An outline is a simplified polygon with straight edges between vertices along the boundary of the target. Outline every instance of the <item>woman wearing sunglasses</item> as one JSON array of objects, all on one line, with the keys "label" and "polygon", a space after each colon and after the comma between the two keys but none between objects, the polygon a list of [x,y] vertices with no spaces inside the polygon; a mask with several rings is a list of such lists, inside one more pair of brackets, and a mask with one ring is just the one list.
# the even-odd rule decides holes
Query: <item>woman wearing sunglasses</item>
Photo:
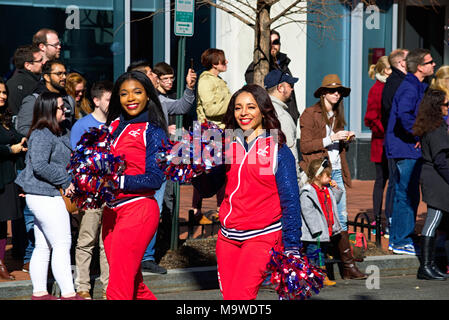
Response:
[{"label": "woman wearing sunglasses", "polygon": [[349,279],[363,279],[367,276],[359,271],[354,262],[349,242],[347,227],[346,192],[345,186],[351,187],[351,179],[348,164],[346,158],[346,152],[348,145],[355,137],[355,133],[344,129],[345,124],[343,104],[343,98],[350,94],[351,89],[343,86],[337,74],[329,74],[323,78],[321,86],[315,91],[314,96],[320,100],[318,102],[304,111],[300,119],[301,131],[300,148],[303,156],[303,160],[300,164],[303,170],[306,171],[312,160],[328,157],[332,168],[332,180],[335,180],[338,186],[343,192],[340,200],[337,204],[338,210],[338,218],[343,230],[338,238],[338,247],[343,265],[343,277]]}]

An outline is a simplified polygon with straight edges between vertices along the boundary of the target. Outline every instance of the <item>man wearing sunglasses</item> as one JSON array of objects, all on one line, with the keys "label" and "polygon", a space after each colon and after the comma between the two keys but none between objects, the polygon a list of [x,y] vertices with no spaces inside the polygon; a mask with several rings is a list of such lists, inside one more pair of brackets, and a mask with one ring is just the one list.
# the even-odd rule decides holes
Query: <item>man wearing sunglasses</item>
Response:
[{"label": "man wearing sunglasses", "polygon": [[43,58],[39,48],[33,45],[25,45],[17,48],[14,54],[14,62],[16,70],[12,77],[6,82],[9,92],[9,98],[8,102],[10,111],[11,111],[15,117],[17,115],[21,104],[24,97],[32,93],[39,81],[42,70]]},{"label": "man wearing sunglasses", "polygon": [[416,49],[409,52],[406,58],[407,74],[394,95],[392,106],[385,137],[385,148],[387,159],[394,159],[395,169],[395,190],[389,241],[390,248],[397,254],[416,255],[416,249],[413,240],[417,210],[420,200],[419,183],[422,161],[422,157],[419,139],[413,135],[413,128],[420,103],[427,88],[427,84],[423,82],[426,77],[431,76],[434,72],[435,63],[432,58],[430,51],[426,49]]},{"label": "man wearing sunglasses", "polygon": [[[271,43],[270,56],[269,67],[269,71],[275,70],[279,70],[290,75],[292,74],[288,67],[291,60],[288,56],[280,51],[281,42],[280,41],[280,35],[276,30],[271,30],[270,35]],[[297,106],[296,98],[294,92],[293,92],[290,99],[286,103],[288,107],[288,112],[291,116],[295,124],[297,124],[299,117],[299,112]],[[254,61],[248,67],[245,73],[245,79],[248,84],[253,83],[254,75]]]}]

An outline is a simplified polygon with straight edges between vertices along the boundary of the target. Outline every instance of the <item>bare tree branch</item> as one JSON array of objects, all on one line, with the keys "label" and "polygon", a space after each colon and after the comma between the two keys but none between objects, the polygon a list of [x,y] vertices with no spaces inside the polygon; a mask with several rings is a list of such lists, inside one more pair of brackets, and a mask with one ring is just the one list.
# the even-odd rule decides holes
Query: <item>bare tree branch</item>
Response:
[{"label": "bare tree branch", "polygon": [[242,22],[246,25],[252,28],[254,28],[256,24],[250,21],[249,21],[243,17],[238,14],[234,12],[230,9],[224,6],[217,4],[210,0],[203,0],[203,2],[223,11],[227,13],[236,18]]},{"label": "bare tree branch", "polygon": [[280,18],[288,12],[297,5],[297,4],[301,2],[301,0],[295,0],[291,5],[287,7],[280,13],[276,16],[270,19],[270,24],[274,22]]},{"label": "bare tree branch", "polygon": [[[220,2],[229,6],[236,9],[237,10],[247,17],[250,20],[255,22],[255,17],[250,16],[247,12],[243,11],[242,9],[235,5],[230,2],[232,1],[221,0]],[[236,2],[246,7],[249,5],[240,0],[233,0],[233,2]],[[250,7],[255,13],[255,9],[251,6]]]}]

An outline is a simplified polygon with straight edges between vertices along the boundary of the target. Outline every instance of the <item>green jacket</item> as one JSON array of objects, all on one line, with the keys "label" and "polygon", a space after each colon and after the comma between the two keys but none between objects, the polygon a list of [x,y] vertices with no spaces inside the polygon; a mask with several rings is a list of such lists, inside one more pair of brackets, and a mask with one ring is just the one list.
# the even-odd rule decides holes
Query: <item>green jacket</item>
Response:
[{"label": "green jacket", "polygon": [[199,77],[198,86],[197,113],[198,121],[202,123],[205,119],[216,124],[221,128],[224,129],[224,124],[222,121],[223,117],[227,110],[229,101],[231,97],[231,93],[224,80],[208,71],[204,71]]}]

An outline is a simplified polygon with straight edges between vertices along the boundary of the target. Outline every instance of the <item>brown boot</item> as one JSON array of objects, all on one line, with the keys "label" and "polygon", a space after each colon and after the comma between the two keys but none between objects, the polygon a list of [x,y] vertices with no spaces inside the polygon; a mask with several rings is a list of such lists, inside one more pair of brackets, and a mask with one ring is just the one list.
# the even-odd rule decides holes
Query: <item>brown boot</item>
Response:
[{"label": "brown boot", "polygon": [[0,277],[1,279],[10,280],[15,280],[15,277],[9,274],[9,273],[3,260],[0,260]]},{"label": "brown boot", "polygon": [[367,275],[361,272],[356,266],[353,258],[349,241],[349,236],[347,231],[342,231],[340,234],[341,236],[338,242],[338,249],[340,254],[340,258],[343,264],[343,279],[366,279]]}]

